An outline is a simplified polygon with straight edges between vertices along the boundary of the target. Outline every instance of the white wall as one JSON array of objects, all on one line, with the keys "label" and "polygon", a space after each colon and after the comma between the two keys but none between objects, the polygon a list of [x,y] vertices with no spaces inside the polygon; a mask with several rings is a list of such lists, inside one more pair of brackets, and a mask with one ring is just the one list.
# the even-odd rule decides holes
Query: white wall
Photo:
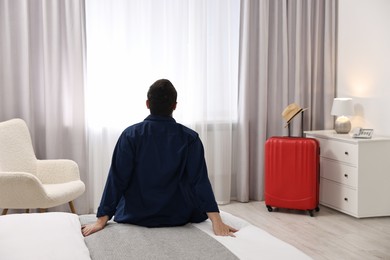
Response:
[{"label": "white wall", "polygon": [[337,93],[337,97],[349,97],[353,98],[355,110],[355,115],[352,119],[352,127],[359,127],[374,128],[376,134],[385,135],[390,135],[390,21],[390,0],[339,0],[338,33]]}]

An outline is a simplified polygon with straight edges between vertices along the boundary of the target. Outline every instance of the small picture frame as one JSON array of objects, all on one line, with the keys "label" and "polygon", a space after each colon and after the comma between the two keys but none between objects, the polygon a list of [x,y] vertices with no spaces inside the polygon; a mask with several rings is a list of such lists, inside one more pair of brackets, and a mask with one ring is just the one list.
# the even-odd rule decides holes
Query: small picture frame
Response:
[{"label": "small picture frame", "polygon": [[356,129],[355,129],[353,134],[352,137],[355,138],[361,138],[368,139],[372,138],[373,132],[374,130],[372,129],[358,128]]}]

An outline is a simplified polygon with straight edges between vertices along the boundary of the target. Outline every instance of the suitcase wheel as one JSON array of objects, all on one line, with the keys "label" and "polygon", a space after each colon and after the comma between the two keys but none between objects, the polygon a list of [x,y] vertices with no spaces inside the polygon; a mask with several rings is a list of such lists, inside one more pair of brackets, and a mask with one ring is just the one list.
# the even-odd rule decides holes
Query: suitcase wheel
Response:
[{"label": "suitcase wheel", "polygon": [[[313,217],[313,210],[308,210],[310,216]],[[319,206],[318,208],[317,206],[314,210],[317,212],[320,210]]]},{"label": "suitcase wheel", "polygon": [[271,206],[267,205],[266,206],[269,212],[272,212],[273,210],[273,208]]}]

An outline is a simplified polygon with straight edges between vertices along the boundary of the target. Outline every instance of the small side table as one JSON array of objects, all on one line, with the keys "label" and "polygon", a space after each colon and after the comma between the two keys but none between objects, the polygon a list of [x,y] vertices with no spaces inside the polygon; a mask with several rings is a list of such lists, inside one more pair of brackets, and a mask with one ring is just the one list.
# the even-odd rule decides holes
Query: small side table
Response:
[{"label": "small side table", "polygon": [[320,144],[320,204],[327,206],[358,218],[382,216],[390,216],[390,137],[377,137],[375,136],[370,139],[359,139],[353,138],[348,134],[338,134],[333,130],[322,130],[320,131],[305,131],[306,137],[316,138]]}]

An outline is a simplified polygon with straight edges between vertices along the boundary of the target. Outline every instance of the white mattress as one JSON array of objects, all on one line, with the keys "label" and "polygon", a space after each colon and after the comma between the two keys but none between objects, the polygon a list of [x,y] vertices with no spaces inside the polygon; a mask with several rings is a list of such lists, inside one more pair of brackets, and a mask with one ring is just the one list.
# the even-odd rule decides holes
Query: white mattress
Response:
[{"label": "white mattress", "polygon": [[28,214],[13,214],[0,216],[0,259],[9,260],[16,260],[37,259],[44,260],[48,259],[63,260],[82,260],[90,259],[89,251],[84,242],[84,238],[81,233],[81,226],[77,215],[69,213],[30,213]]},{"label": "white mattress", "polygon": [[225,223],[240,230],[235,233],[235,237],[223,237],[214,235],[212,229],[212,225],[210,220],[197,224],[192,224],[208,234],[224,245],[226,247],[239,258],[247,260],[270,259],[290,259],[288,260],[297,259],[312,259],[301,251],[289,244],[275,237],[263,230],[251,224],[240,218],[226,212],[221,211],[221,217]]},{"label": "white mattress", "polygon": [[[89,252],[81,232],[81,226],[77,215],[69,213],[31,213],[29,214],[16,214],[0,216],[0,253],[1,259],[39,259],[43,260],[50,259],[62,260],[75,259],[79,260],[90,259]],[[192,225],[206,233],[221,243],[240,259],[311,259],[308,256],[296,248],[278,239],[266,232],[237,217],[225,212],[221,212],[221,216],[225,223],[240,230],[235,233],[236,237],[222,237],[214,235],[212,229],[211,222],[208,220],[202,223]]]}]

